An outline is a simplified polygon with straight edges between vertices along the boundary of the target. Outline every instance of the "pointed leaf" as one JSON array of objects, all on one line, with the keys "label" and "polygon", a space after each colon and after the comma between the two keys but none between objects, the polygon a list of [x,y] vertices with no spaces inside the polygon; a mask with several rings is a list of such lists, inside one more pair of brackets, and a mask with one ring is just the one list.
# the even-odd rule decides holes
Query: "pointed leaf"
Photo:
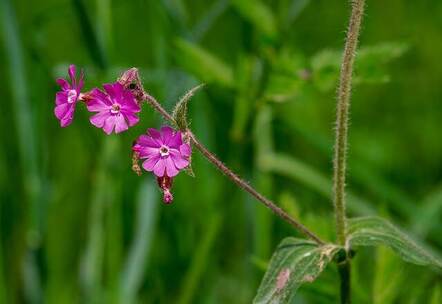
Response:
[{"label": "pointed leaf", "polygon": [[[355,84],[368,83],[383,83],[389,81],[389,74],[387,70],[387,64],[404,54],[408,48],[406,44],[400,43],[381,43],[376,45],[363,47],[359,50],[357,58],[355,62]],[[325,49],[314,55],[311,60],[311,66],[314,84],[322,91],[328,91],[335,88],[339,75],[342,51]]]},{"label": "pointed leaf", "polygon": [[179,101],[176,105],[174,109],[172,114],[175,121],[178,127],[181,131],[185,131],[187,130],[189,125],[187,119],[187,104],[190,99],[195,93],[198,90],[204,86],[204,84],[201,84],[197,86],[188,91]]},{"label": "pointed leaf", "polygon": [[378,217],[362,217],[349,220],[349,237],[348,241],[351,246],[373,246],[384,245],[389,247],[399,254],[403,260],[414,264],[437,267],[437,268],[442,269],[442,262],[426,249],[419,245],[407,235],[386,220]]},{"label": "pointed leaf", "polygon": [[291,303],[298,288],[304,283],[310,283],[315,280],[333,258],[340,248],[337,246],[330,244],[319,246],[313,242],[291,237],[283,239],[273,255],[266,273],[264,276],[253,303]]}]

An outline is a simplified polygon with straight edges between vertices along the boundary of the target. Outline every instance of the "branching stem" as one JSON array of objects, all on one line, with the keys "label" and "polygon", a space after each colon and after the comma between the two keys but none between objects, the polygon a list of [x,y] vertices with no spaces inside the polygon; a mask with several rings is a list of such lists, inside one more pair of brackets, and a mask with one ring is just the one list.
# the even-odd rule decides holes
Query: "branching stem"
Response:
[{"label": "branching stem", "polygon": [[[301,223],[292,217],[273,202],[261,194],[250,185],[231,170],[201,143],[189,129],[187,133],[193,144],[202,154],[202,155],[238,186],[249,193],[259,201],[274,212],[278,216],[284,220],[307,237],[311,239],[320,245],[326,244],[318,236]],[[158,112],[167,120],[175,125],[175,120],[161,105],[156,99],[143,91],[143,98]]]}]

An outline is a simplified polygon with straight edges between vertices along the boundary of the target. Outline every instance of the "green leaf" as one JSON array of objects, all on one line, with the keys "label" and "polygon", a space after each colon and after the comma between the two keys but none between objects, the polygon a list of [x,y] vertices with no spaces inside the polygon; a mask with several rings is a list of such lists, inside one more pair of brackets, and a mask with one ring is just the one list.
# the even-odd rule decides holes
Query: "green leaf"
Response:
[{"label": "green leaf", "polygon": [[310,283],[314,281],[325,268],[339,250],[338,246],[330,244],[319,246],[313,242],[292,237],[288,237],[281,242],[272,257],[267,271],[261,283],[253,303],[291,303],[298,288],[304,283]]},{"label": "green leaf", "polygon": [[[201,84],[189,90],[179,101],[176,105],[172,113],[172,115],[177,126],[181,131],[185,131],[189,128],[189,123],[187,117],[188,108],[187,106],[188,102],[195,93],[197,91],[205,85]],[[184,170],[185,173],[192,177],[195,177],[192,167],[191,163],[191,159],[189,156],[189,164]]]},{"label": "green leaf", "polygon": [[[355,69],[354,78],[355,84],[366,83],[384,83],[389,81],[390,77],[386,68],[386,64],[403,55],[408,48],[407,44],[401,43],[381,43],[376,45],[362,47],[358,53],[355,63]],[[325,49],[314,55],[311,59],[311,67],[313,75],[314,84],[322,91],[327,91],[334,89],[338,80],[341,61],[342,51]]]},{"label": "green leaf", "polygon": [[404,43],[381,43],[376,45],[364,47],[359,51],[355,66],[355,83],[382,83],[390,81],[390,75],[386,69],[386,65],[393,60],[398,58],[404,54],[408,50],[408,45]]},{"label": "green leaf", "polygon": [[349,224],[349,235],[348,242],[351,247],[364,246],[373,246],[384,245],[389,247],[402,257],[402,259],[408,262],[420,265],[431,266],[442,269],[442,262],[426,249],[419,245],[408,236],[386,220],[378,217],[363,217],[359,218],[350,219]]},{"label": "green leaf", "polygon": [[176,39],[175,44],[177,51],[173,53],[176,54],[176,59],[180,65],[184,67],[186,70],[205,82],[210,83],[217,83],[223,86],[231,88],[234,84],[233,70],[230,67],[208,51],[195,44],[182,39]]},{"label": "green leaf", "polygon": [[195,93],[197,91],[205,85],[201,84],[189,90],[179,101],[176,105],[173,111],[172,115],[176,123],[178,128],[182,131],[186,131],[188,128],[189,124],[187,118],[188,107],[187,106],[188,102],[190,99]]}]

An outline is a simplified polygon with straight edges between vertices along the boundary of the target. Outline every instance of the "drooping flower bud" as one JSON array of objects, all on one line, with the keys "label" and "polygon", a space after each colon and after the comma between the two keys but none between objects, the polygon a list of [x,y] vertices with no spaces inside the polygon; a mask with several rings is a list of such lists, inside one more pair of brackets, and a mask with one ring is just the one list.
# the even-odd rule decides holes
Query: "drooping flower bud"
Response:
[{"label": "drooping flower bud", "polygon": [[119,77],[118,82],[122,84],[123,86],[127,87],[131,84],[137,81],[139,76],[138,73],[138,69],[136,68],[132,68],[126,71]]},{"label": "drooping flower bud", "polygon": [[165,175],[161,177],[157,177],[157,181],[159,186],[163,193],[163,202],[166,204],[171,204],[173,200],[173,196],[171,192],[172,182],[173,182],[173,178],[166,175]]}]

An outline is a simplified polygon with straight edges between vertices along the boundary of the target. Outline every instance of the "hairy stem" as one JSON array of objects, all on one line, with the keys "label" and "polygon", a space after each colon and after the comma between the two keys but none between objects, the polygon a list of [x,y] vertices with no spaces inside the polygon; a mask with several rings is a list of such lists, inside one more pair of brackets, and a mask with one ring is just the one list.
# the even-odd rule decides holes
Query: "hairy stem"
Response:
[{"label": "hairy stem", "polygon": [[193,143],[196,148],[213,164],[224,174],[228,177],[237,185],[241,188],[249,193],[259,201],[274,212],[278,216],[283,219],[305,235],[320,244],[325,244],[322,240],[301,223],[294,219],[283,210],[276,205],[270,200],[261,194],[250,185],[233,172],[225,165],[213,154],[205,148],[205,146],[200,143],[190,131],[188,132]]},{"label": "hairy stem", "polygon": [[[278,216],[287,222],[296,229],[320,245],[326,244],[318,236],[301,223],[292,217],[270,200],[261,194],[245,181],[243,180],[225,165],[200,142],[189,129],[187,132],[194,146],[201,152],[203,156],[218,168],[225,175],[241,188],[249,193],[259,201],[274,212]],[[175,124],[175,120],[161,105],[155,98],[145,92],[142,97],[158,112],[167,120]]]},{"label": "hairy stem", "polygon": [[340,82],[337,97],[337,111],[334,160],[334,203],[336,223],[337,238],[340,245],[345,245],[346,239],[346,204],[345,200],[346,168],[348,137],[348,122],[353,68],[355,53],[357,48],[360,26],[363,15],[365,0],[352,0],[352,9],[343,56],[340,74]]},{"label": "hairy stem", "polygon": [[[336,131],[335,144],[334,167],[334,202],[337,236],[339,244],[345,246],[347,234],[346,219],[346,204],[345,199],[346,169],[348,136],[348,124],[353,68],[360,30],[360,27],[364,11],[365,0],[352,0],[352,9],[343,56],[340,74],[340,82],[337,97],[337,110]],[[338,265],[341,285],[340,291],[342,304],[347,304],[351,303],[351,265],[350,258],[346,256],[346,260]]]}]

